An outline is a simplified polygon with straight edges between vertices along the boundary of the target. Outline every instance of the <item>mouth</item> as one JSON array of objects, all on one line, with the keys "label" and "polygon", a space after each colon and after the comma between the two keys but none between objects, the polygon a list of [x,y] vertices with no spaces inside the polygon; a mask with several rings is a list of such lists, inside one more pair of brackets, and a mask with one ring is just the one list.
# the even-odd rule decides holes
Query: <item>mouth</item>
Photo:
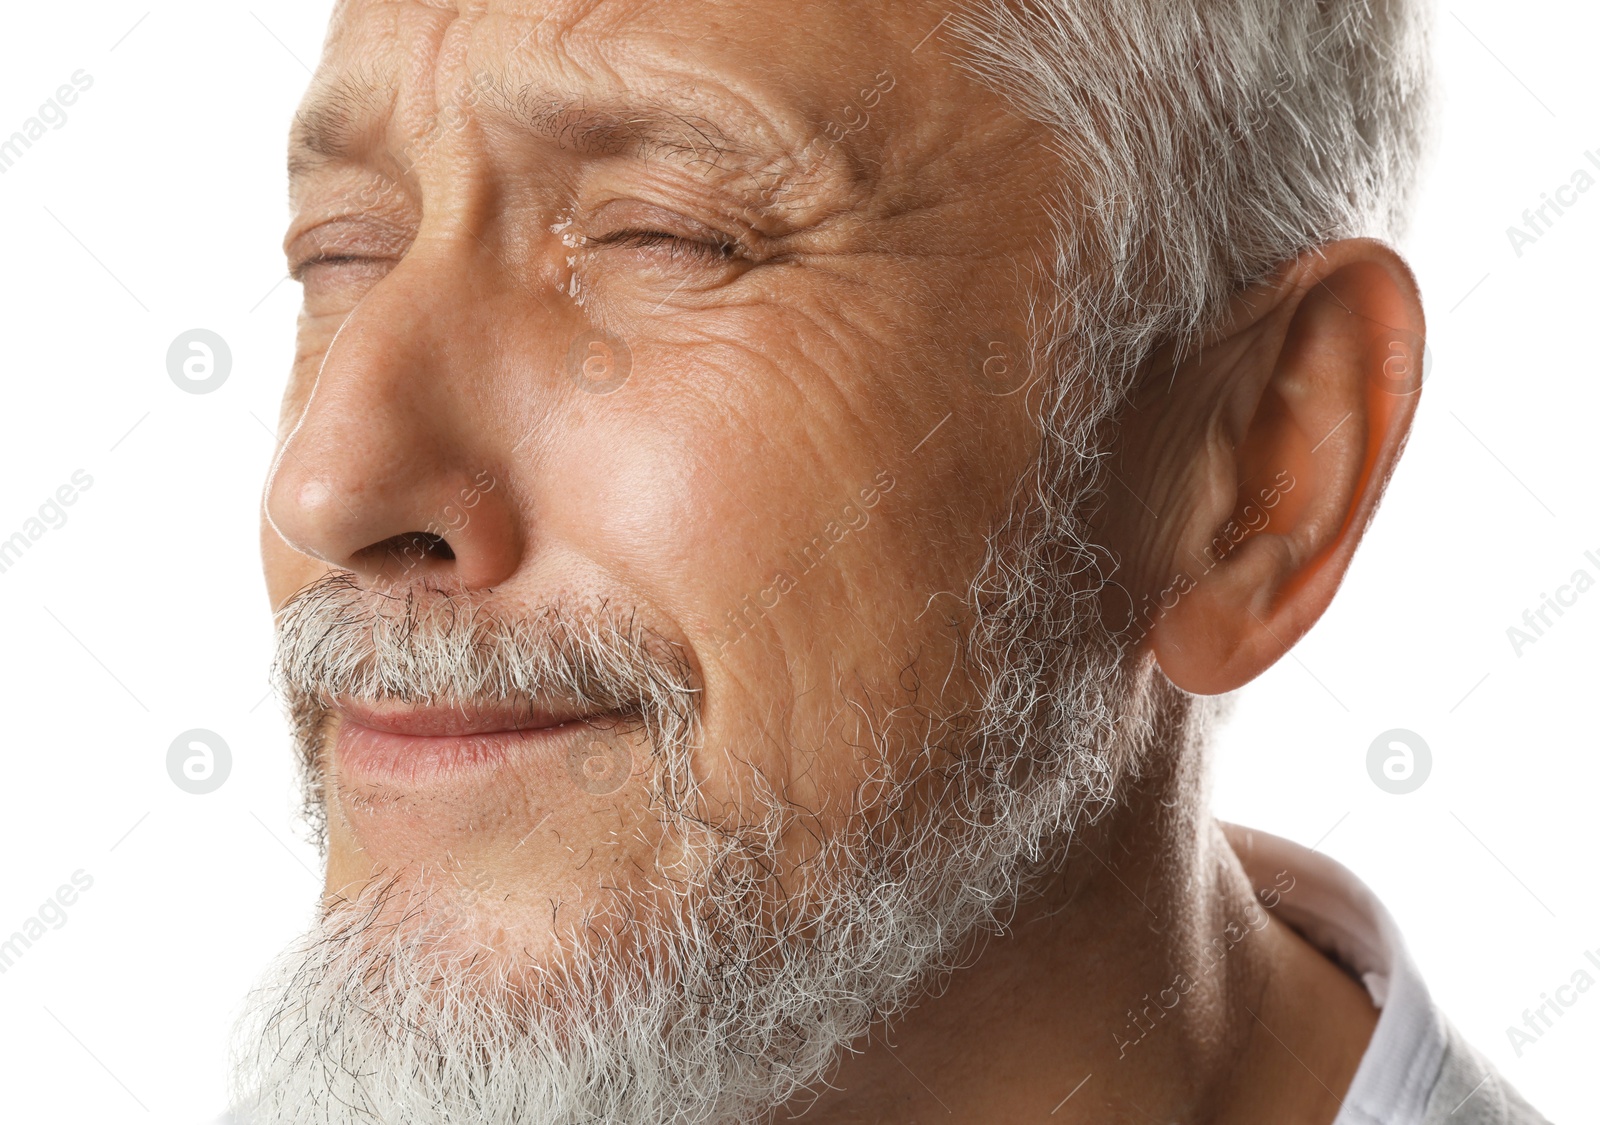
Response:
[{"label": "mouth", "polygon": [[471,701],[451,706],[384,703],[375,705],[339,698],[331,708],[338,725],[333,751],[341,778],[354,783],[412,785],[493,772],[515,758],[553,754],[579,733],[616,718],[576,707],[494,703]]}]

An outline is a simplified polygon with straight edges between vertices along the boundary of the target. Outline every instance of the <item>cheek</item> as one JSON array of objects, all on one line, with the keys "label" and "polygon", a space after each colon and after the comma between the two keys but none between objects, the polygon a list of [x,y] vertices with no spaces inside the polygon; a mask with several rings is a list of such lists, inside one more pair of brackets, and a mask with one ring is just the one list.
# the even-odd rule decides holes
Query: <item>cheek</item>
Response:
[{"label": "cheek", "polygon": [[[817,415],[825,377],[806,368],[804,357],[775,356],[725,343],[684,352],[664,348],[635,358],[632,378],[612,395],[578,395],[542,450],[544,465],[533,469],[538,496],[530,522],[545,524],[551,539],[579,552],[644,597],[676,622],[701,657],[715,662],[730,613],[748,598],[774,600],[774,575],[785,566],[785,552],[820,531],[856,493],[849,478],[856,453],[848,434]],[[802,369],[812,386],[800,389]]]},{"label": "cheek", "polygon": [[852,531],[840,510],[875,483],[871,446],[819,413],[781,372],[799,369],[766,357],[737,372],[684,367],[681,376],[641,359],[631,382],[613,394],[577,403],[541,449],[541,465],[528,470],[537,497],[530,506],[529,530],[605,571],[619,597],[638,597],[678,625],[697,660],[705,686],[705,755],[696,767],[708,797],[749,795],[748,773],[757,768],[776,784],[800,776],[808,787],[826,772],[825,762],[798,760],[826,745],[829,717],[841,707],[831,677],[856,661],[855,642],[840,624],[864,600],[854,584],[875,569],[863,563],[889,541],[868,541],[880,529],[877,517]]},{"label": "cheek", "polygon": [[651,422],[636,416],[618,416],[572,426],[553,450],[538,486],[541,497],[531,517],[548,539],[582,555],[677,622],[698,650],[713,633],[730,592],[755,582],[783,529],[750,519],[754,489],[741,496],[729,482],[743,480],[748,489],[751,468],[727,456],[728,443],[700,443],[688,423],[667,429],[670,411],[662,411]]}]

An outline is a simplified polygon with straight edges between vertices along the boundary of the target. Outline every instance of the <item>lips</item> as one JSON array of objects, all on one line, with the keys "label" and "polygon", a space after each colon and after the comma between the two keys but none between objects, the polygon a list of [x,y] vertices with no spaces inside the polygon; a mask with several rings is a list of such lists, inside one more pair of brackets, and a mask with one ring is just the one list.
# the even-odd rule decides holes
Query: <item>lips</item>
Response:
[{"label": "lips", "polygon": [[407,704],[369,704],[342,699],[335,701],[335,708],[344,720],[374,731],[419,738],[450,737],[521,732],[551,728],[587,717],[584,709],[574,706],[538,706],[523,702],[512,704],[473,702],[455,706],[419,706]]},{"label": "lips", "polygon": [[470,703],[458,706],[418,706],[402,704],[369,704],[339,699],[332,708],[339,722],[334,752],[339,774],[347,782],[412,786],[498,770],[517,755],[553,753],[563,742],[586,727],[595,716],[574,707],[548,707],[524,703],[510,705]]}]

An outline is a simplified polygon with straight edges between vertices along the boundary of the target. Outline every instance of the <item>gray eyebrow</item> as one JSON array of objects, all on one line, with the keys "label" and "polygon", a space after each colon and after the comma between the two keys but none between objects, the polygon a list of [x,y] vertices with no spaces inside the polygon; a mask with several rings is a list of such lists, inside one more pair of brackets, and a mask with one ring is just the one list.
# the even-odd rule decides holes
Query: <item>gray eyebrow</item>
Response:
[{"label": "gray eyebrow", "polygon": [[589,155],[649,155],[688,156],[692,162],[705,161],[717,166],[726,157],[743,151],[722,128],[709,119],[686,109],[657,102],[564,96],[560,92],[528,85],[509,96],[498,83],[488,82],[484,93],[500,110],[536,135],[551,140],[561,147]]},{"label": "gray eyebrow", "polygon": [[357,72],[328,82],[296,112],[291,129],[288,167],[291,179],[326,163],[353,158],[363,132],[373,127],[386,113],[392,102],[392,93],[372,76]]}]

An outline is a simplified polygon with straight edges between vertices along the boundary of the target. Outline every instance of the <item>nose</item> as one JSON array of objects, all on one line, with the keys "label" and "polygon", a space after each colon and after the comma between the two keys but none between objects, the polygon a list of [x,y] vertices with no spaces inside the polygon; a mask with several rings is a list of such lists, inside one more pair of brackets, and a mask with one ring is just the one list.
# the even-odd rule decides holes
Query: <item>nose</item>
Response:
[{"label": "nose", "polygon": [[389,587],[424,580],[470,590],[503,583],[520,565],[523,535],[499,441],[486,341],[495,336],[472,318],[485,315],[480,303],[454,299],[439,273],[407,258],[373,287],[347,318],[329,346],[303,414],[277,456],[264,499],[267,521],[293,549],[355,574],[364,585]]}]

